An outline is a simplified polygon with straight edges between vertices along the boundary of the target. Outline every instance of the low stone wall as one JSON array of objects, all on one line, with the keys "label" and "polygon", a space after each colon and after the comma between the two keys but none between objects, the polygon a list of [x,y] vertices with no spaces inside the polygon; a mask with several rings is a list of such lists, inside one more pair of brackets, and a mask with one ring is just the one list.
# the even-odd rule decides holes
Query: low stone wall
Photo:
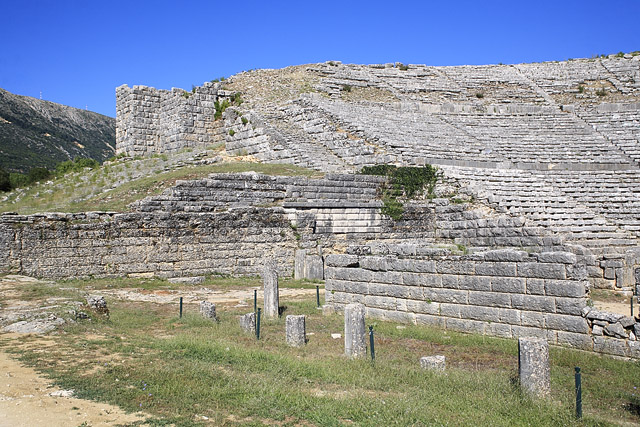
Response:
[{"label": "low stone wall", "polygon": [[59,278],[82,276],[96,276],[150,274],[162,277],[189,276],[217,273],[239,275],[251,275],[260,273],[265,258],[275,258],[283,275],[292,275],[297,238],[281,208],[247,208],[218,213],[131,213],[125,214],[103,213],[19,215],[0,215],[0,272],[15,272],[36,277]]},{"label": "low stone wall", "polygon": [[401,322],[436,326],[449,329],[511,338],[529,336],[546,338],[551,343],[616,355],[640,358],[640,342],[636,341],[636,334],[640,327],[634,318],[594,311],[588,305],[588,284],[586,280],[586,268],[577,261],[575,254],[564,252],[530,253],[508,249],[489,251],[467,255],[453,255],[447,250],[408,245],[392,246],[386,245],[352,246],[345,255],[330,255],[325,258],[326,302],[341,311],[347,303],[360,302],[367,307],[367,316]]}]

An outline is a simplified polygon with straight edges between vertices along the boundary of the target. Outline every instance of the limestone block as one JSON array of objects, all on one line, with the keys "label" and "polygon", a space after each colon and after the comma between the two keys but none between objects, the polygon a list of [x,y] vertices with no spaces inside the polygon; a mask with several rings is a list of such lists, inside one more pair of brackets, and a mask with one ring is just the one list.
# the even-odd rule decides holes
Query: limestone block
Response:
[{"label": "limestone block", "polygon": [[176,284],[183,284],[196,285],[204,283],[206,277],[202,276],[196,276],[194,277],[182,277],[170,278],[167,280],[171,283]]},{"label": "limestone block", "polygon": [[526,289],[526,279],[521,278],[501,277],[492,277],[490,280],[491,286],[491,290],[495,292],[512,293],[524,294]]},{"label": "limestone block", "polygon": [[550,313],[555,313],[555,298],[551,297],[532,295],[511,294],[511,303],[513,308],[530,311],[536,311]]},{"label": "limestone block", "polygon": [[565,264],[549,263],[522,262],[517,264],[517,276],[522,277],[527,277],[549,279],[566,279],[566,269],[564,265]]},{"label": "limestone block", "polygon": [[563,345],[584,350],[593,350],[593,342],[592,338],[588,335],[562,331],[557,331],[557,344]]},{"label": "limestone block", "polygon": [[604,329],[604,334],[610,336],[624,339],[628,338],[628,335],[623,326],[622,326],[619,322],[607,325]]},{"label": "limestone block", "polygon": [[256,314],[253,312],[244,315],[240,317],[240,320],[239,320],[241,328],[246,332],[255,333],[256,331]]},{"label": "limestone block", "polygon": [[547,328],[561,331],[572,332],[582,334],[589,334],[589,327],[586,319],[578,316],[574,316],[558,314],[545,314],[545,324]]},{"label": "limestone block", "polygon": [[492,292],[485,292],[469,291],[468,298],[471,305],[494,307],[504,307],[509,308],[512,306],[511,301],[511,294]]},{"label": "limestone block", "polygon": [[305,262],[306,254],[306,250],[302,249],[295,250],[294,269],[294,280],[300,280],[305,278],[304,273]]},{"label": "limestone block", "polygon": [[445,371],[446,365],[446,360],[445,356],[441,355],[434,356],[425,356],[420,358],[420,366],[422,369],[426,369],[434,371],[439,371],[441,372]]},{"label": "limestone block", "polygon": [[211,302],[205,301],[201,301],[200,304],[199,308],[200,310],[200,314],[205,318],[217,321],[216,308],[215,304]]},{"label": "limestone block", "polygon": [[537,397],[543,397],[549,394],[550,390],[550,372],[548,343],[546,339],[534,338],[518,338],[519,365],[519,372],[520,386],[524,392]]},{"label": "limestone block", "polygon": [[264,303],[264,314],[266,318],[277,318],[279,315],[279,295],[278,278],[277,267],[274,260],[271,259],[266,261],[263,270]]},{"label": "limestone block", "polygon": [[318,255],[306,255],[304,265],[304,278],[312,280],[324,280],[324,265],[322,257]]},{"label": "limestone block", "polygon": [[516,276],[516,263],[510,262],[481,262],[476,264],[476,274],[480,275],[491,276],[511,277]]},{"label": "limestone block", "polygon": [[345,308],[344,314],[345,316],[345,354],[350,357],[355,358],[366,357],[366,342],[365,319],[365,309],[364,305],[357,303],[354,304],[348,304]]},{"label": "limestone block", "polygon": [[303,315],[288,315],[286,318],[286,341],[288,345],[296,347],[300,347],[306,344],[306,330],[305,321],[306,317]]},{"label": "limestone block", "polygon": [[556,312],[559,314],[564,314],[580,316],[582,315],[582,311],[586,306],[587,302],[587,298],[567,298],[559,297],[555,298],[555,302]]},{"label": "limestone block", "polygon": [[568,252],[546,252],[538,254],[538,261],[544,263],[554,263],[571,264],[575,264],[577,260],[576,255],[572,253]]},{"label": "limestone block", "polygon": [[636,343],[639,341],[626,341],[622,339],[615,338],[603,336],[594,336],[593,338],[594,344],[593,349],[597,352],[615,355],[620,356],[628,357],[630,353],[630,348],[629,344]]}]

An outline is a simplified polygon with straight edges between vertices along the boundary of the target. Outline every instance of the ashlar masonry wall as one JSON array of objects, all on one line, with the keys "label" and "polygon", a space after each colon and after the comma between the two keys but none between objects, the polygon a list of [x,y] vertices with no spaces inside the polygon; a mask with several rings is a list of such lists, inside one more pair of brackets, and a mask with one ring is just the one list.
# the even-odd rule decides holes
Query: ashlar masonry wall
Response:
[{"label": "ashlar masonry wall", "polygon": [[76,214],[0,215],[0,272],[17,272],[31,276],[53,278],[148,274],[163,277],[187,276],[217,273],[240,275],[251,275],[260,273],[265,258],[274,258],[284,274],[292,275],[294,255],[298,242],[281,208],[241,208],[218,213],[86,213]]},{"label": "ashlar masonry wall", "polygon": [[208,144],[220,138],[218,130],[223,124],[215,121],[215,103],[219,96],[229,95],[224,91],[219,90],[220,83],[206,83],[202,86],[196,87],[192,93],[176,88],[169,90],[161,90],[150,87],[137,85],[130,89],[126,84],[116,88],[116,154],[122,153],[133,156],[176,151],[188,147]]},{"label": "ashlar masonry wall", "polygon": [[640,326],[633,318],[593,310],[588,304],[588,284],[584,267],[577,262],[574,254],[566,252],[529,253],[510,249],[488,251],[469,255],[452,255],[448,250],[406,245],[379,250],[372,246],[351,247],[347,254],[330,255],[325,258],[326,302],[341,311],[347,303],[359,302],[366,306],[368,316],[400,322],[435,326],[455,330],[511,338],[529,336],[546,338],[551,343],[616,355],[640,358],[640,342],[635,339]]}]

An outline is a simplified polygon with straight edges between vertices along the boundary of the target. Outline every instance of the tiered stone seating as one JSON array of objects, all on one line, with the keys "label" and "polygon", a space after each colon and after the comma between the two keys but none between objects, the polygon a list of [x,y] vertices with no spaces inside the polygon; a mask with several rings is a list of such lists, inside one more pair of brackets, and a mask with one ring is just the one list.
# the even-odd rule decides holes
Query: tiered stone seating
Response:
[{"label": "tiered stone seating", "polygon": [[[625,212],[609,215],[602,209],[607,200],[595,196],[597,193],[594,187],[601,186],[606,179],[598,179],[593,176],[612,177],[618,172],[589,172],[582,175],[584,179],[580,181],[581,172],[566,172],[556,171],[550,172],[530,171],[511,169],[489,169],[442,166],[446,174],[457,178],[469,184],[478,196],[514,215],[523,215],[535,224],[567,237],[570,241],[591,248],[596,253],[621,253],[625,248],[638,245],[637,234],[632,234],[634,227],[640,226],[640,218],[633,219],[634,205],[630,203],[629,216]],[[629,182],[629,189],[623,200],[629,201],[634,198],[635,184]],[[600,188],[600,195],[604,195],[606,190]],[[627,222],[618,223],[619,217]],[[638,175],[634,173],[634,179],[638,180]],[[587,180],[592,185],[590,189]]]},{"label": "tiered stone seating", "polygon": [[630,158],[640,165],[640,103],[633,103],[631,104],[604,104],[595,109],[579,109],[575,112],[599,133],[603,135],[614,144]]}]

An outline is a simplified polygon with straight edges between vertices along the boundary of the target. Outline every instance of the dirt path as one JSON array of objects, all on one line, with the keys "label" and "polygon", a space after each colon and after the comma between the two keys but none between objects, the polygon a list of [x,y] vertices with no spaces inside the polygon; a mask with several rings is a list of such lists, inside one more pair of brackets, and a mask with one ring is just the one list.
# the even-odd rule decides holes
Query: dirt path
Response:
[{"label": "dirt path", "polygon": [[79,399],[72,397],[65,397],[65,391],[52,387],[50,382],[38,375],[36,371],[21,364],[5,353],[0,352],[0,427],[33,427],[37,426],[58,427],[75,427],[83,424],[94,427],[99,426],[111,426],[119,424],[129,424],[145,419],[145,415],[140,413],[132,414],[127,414],[116,406]]}]

